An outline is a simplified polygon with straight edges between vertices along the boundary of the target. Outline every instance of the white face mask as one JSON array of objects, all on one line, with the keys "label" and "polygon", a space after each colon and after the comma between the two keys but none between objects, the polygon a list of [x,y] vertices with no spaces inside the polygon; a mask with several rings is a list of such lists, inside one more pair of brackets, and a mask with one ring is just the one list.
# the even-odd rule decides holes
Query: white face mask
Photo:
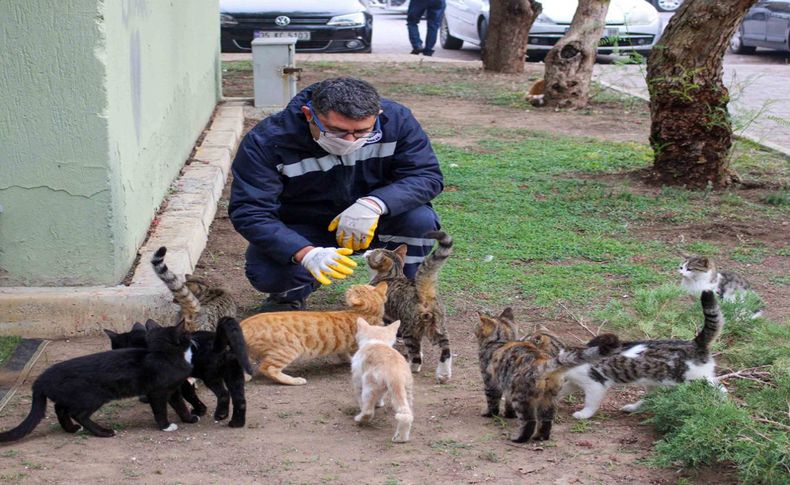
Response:
[{"label": "white face mask", "polygon": [[331,154],[340,156],[347,155],[357,150],[367,143],[369,139],[363,138],[352,141],[348,141],[341,138],[328,137],[323,133],[321,133],[316,141],[324,150]]}]

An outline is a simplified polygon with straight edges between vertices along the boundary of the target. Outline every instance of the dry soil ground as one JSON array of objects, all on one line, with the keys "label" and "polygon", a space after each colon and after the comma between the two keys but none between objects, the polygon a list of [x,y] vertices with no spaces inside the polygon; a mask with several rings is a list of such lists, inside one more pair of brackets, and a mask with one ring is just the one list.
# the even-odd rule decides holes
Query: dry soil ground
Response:
[{"label": "dry soil ground", "polygon": [[[195,425],[182,425],[175,434],[156,431],[148,407],[132,399],[108,405],[96,415],[97,421],[113,424],[119,433],[114,439],[99,439],[81,434],[68,436],[58,426],[51,405],[44,422],[24,441],[0,448],[0,480],[39,483],[83,482],[88,483],[314,483],[323,482],[389,484],[402,483],[676,483],[683,478],[704,483],[728,483],[735,480],[730,469],[705,469],[688,472],[647,467],[644,462],[656,437],[639,416],[627,416],[616,409],[639,393],[638,389],[611,393],[597,417],[586,424],[577,424],[569,414],[578,404],[562,403],[551,442],[517,445],[505,439],[515,423],[479,417],[484,404],[472,326],[477,317],[473,301],[465,308],[456,309],[448,324],[455,356],[454,377],[448,385],[436,385],[431,375],[438,355],[430,348],[422,374],[416,376],[414,438],[409,444],[391,444],[394,421],[389,410],[379,412],[371,427],[360,428],[353,423],[354,399],[350,392],[348,365],[330,358],[295,366],[293,374],[307,377],[307,386],[285,388],[260,379],[247,384],[248,427],[236,430],[206,418]],[[526,128],[619,141],[646,142],[649,122],[643,105],[624,106],[622,102],[603,102],[582,113],[527,110],[463,98],[451,99],[410,92],[406,87],[397,99],[410,107],[436,141],[460,145],[472,145],[483,128],[491,126]],[[263,298],[248,285],[243,272],[245,242],[233,229],[226,214],[227,200],[222,201],[197,273],[231,289],[247,311]],[[33,371],[30,381],[51,363],[109,347],[103,336],[52,343]],[[355,66],[359,74],[385,87],[443,81],[440,74],[388,71],[377,78],[377,65]],[[29,409],[29,389],[23,389],[0,416],[0,429],[16,425]],[[769,245],[788,237],[786,225],[744,228],[753,237],[764,238]],[[249,76],[238,74],[227,78],[226,95],[250,95]],[[498,76],[473,72],[468,75],[483,76],[494,86],[525,84],[533,72],[518,76]],[[670,229],[657,221],[644,237],[671,238],[695,228]],[[336,73],[330,65],[307,70],[301,85]],[[728,226],[717,228],[712,224],[707,233],[717,240],[737,239],[739,233]],[[787,317],[788,309],[778,303],[786,298],[764,292],[775,317]],[[563,334],[584,335],[583,331],[569,319],[556,324]],[[318,294],[311,303],[319,308],[337,304]],[[203,399],[213,407],[214,398],[202,387]],[[659,190],[636,183],[632,190]],[[620,184],[623,177],[610,177],[609,184]],[[776,274],[787,274],[787,268],[776,268]],[[765,279],[756,286],[768,291]]]}]

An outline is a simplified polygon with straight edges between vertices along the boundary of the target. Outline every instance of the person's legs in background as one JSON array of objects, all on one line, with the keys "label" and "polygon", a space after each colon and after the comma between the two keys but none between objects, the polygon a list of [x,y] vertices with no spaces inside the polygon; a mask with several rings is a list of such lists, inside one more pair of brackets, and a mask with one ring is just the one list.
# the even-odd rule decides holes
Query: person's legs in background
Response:
[{"label": "person's legs in background", "polygon": [[445,0],[432,0],[426,10],[427,26],[427,30],[423,54],[430,57],[434,52],[434,47],[436,43],[439,28],[440,28],[442,16],[446,5]]},{"label": "person's legs in background", "polygon": [[411,0],[407,12],[407,25],[409,40],[412,46],[411,54],[420,54],[423,50],[423,45],[419,31],[419,24],[422,17],[426,10],[426,0]]}]

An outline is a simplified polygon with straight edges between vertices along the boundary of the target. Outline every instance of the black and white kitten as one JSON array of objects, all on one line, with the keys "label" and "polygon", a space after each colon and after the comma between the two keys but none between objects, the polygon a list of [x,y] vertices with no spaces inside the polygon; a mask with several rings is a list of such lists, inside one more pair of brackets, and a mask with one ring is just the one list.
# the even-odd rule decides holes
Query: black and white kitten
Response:
[{"label": "black and white kitten", "polygon": [[[673,386],[690,380],[703,379],[725,392],[725,388],[719,384],[715,372],[715,362],[710,350],[711,343],[716,340],[724,325],[724,320],[720,312],[716,297],[712,291],[702,291],[701,300],[704,316],[704,327],[692,341],[680,340],[652,340],[623,342],[618,352],[593,364],[584,364],[569,369],[565,374],[565,384],[560,394],[562,396],[579,389],[583,390],[585,395],[585,404],[583,409],[572,414],[576,419],[587,419],[594,415],[598,409],[608,389],[617,384],[640,384],[650,388],[662,386]],[[623,406],[621,410],[629,412],[637,411],[642,403],[642,399],[634,403]],[[561,344],[556,346],[550,353],[558,353],[562,348]]]},{"label": "black and white kitten", "polygon": [[47,400],[53,401],[59,423],[66,432],[75,433],[82,426],[97,437],[112,437],[116,432],[93,422],[90,418],[99,408],[110,401],[142,395],[148,396],[157,426],[164,431],[175,431],[178,426],[169,422],[167,415],[168,400],[183,422],[194,423],[199,419],[190,413],[180,396],[179,387],[191,373],[191,339],[183,324],[172,327],[160,327],[150,319],[146,324],[146,349],[134,348],[108,351],[75,358],[58,363],[45,370],[34,382],[32,388],[32,405],[30,413],[16,428],[0,434],[0,443],[19,440],[31,432],[45,416]]},{"label": "black and white kitten", "polygon": [[[230,317],[222,317],[217,324],[217,332],[201,331],[192,333],[193,348],[191,377],[201,379],[204,383],[217,397],[217,407],[214,414],[214,419],[220,421],[228,418],[230,401],[233,403],[233,415],[227,426],[232,427],[244,427],[246,419],[246,408],[244,371],[253,376],[254,371],[248,359],[244,338],[238,320]],[[140,324],[136,322],[131,331],[119,334],[105,329],[113,349],[135,347],[146,348],[145,331]],[[183,396],[193,407],[192,413],[200,416],[204,415],[207,409],[197,396],[194,386],[185,380],[180,388]]]}]

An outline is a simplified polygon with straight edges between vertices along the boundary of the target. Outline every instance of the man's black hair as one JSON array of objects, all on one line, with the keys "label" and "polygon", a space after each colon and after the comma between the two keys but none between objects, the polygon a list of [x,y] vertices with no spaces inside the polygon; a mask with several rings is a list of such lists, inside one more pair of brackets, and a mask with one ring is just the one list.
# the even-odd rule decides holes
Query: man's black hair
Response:
[{"label": "man's black hair", "polygon": [[337,77],[321,81],[312,92],[311,100],[314,111],[325,116],[330,110],[353,120],[359,120],[378,115],[380,108],[380,96],[374,87],[368,82],[352,77]]}]

